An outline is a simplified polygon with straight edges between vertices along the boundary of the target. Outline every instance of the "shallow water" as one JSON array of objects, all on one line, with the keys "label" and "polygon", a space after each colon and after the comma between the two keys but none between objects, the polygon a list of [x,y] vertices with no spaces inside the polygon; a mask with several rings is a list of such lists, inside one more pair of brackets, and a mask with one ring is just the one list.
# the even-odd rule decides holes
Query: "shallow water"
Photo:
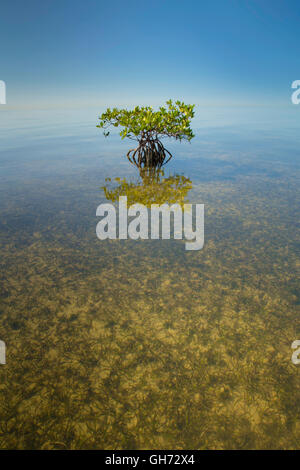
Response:
[{"label": "shallow water", "polygon": [[95,231],[97,206],[106,200],[103,188],[109,179],[121,178],[136,185],[142,184],[138,171],[123,157],[131,144],[115,137],[105,140],[95,126],[100,109],[27,111],[1,110],[0,117],[0,208],[1,272],[0,339],[6,342],[7,365],[0,365],[0,447],[26,449],[237,449],[300,448],[300,367],[291,362],[291,343],[300,337],[299,304],[299,180],[300,110],[291,107],[269,109],[207,109],[195,124],[197,137],[193,143],[167,146],[175,156],[165,169],[165,178],[181,175],[192,183],[187,196],[189,202],[205,204],[205,244],[203,250],[188,252],[181,240],[98,240]]}]

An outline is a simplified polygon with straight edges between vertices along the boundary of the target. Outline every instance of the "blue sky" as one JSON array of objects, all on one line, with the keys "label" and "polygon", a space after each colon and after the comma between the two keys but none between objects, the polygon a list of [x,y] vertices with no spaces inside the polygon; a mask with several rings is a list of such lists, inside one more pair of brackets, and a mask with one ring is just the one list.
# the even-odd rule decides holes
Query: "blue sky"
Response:
[{"label": "blue sky", "polygon": [[213,1],[139,0],[105,2],[101,0],[2,0],[0,8],[0,78],[6,82],[8,105],[82,105],[86,104],[107,105],[157,104],[170,97],[200,104],[282,104],[290,102],[292,80],[300,79],[300,2],[289,0],[220,0]]}]

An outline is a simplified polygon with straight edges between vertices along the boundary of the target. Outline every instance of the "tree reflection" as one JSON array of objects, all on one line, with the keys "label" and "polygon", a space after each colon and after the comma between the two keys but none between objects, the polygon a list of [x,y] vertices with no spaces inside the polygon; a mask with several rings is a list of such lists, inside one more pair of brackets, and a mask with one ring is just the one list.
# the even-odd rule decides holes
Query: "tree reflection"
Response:
[{"label": "tree reflection", "polygon": [[130,205],[137,203],[141,203],[148,207],[152,204],[161,204],[165,203],[172,204],[177,203],[182,206],[189,202],[187,198],[188,193],[192,188],[192,183],[189,178],[178,174],[165,176],[164,170],[155,168],[145,168],[139,170],[140,177],[138,181],[133,182],[126,179],[117,177],[113,179],[106,178],[106,185],[101,188],[104,192],[106,199],[112,202],[117,202],[120,196],[127,196],[127,204]]}]

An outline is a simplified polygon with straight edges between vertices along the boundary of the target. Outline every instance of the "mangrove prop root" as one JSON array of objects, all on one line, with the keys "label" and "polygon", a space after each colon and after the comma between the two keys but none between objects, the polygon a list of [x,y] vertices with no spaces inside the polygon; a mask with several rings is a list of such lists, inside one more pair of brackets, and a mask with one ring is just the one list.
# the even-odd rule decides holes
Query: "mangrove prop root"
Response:
[{"label": "mangrove prop root", "polygon": [[166,149],[164,147],[162,143],[157,139],[148,139],[140,141],[138,147],[134,149],[129,150],[127,154],[128,160],[139,168],[148,168],[152,167],[159,168],[166,164],[172,157],[171,153]]}]

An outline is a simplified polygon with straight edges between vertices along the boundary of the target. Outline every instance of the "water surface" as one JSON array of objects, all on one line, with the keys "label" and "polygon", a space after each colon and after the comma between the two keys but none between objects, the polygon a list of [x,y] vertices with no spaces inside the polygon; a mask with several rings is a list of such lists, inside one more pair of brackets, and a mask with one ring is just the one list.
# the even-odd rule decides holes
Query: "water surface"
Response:
[{"label": "water surface", "polygon": [[6,342],[8,364],[0,366],[0,447],[26,449],[238,449],[299,448],[300,430],[300,367],[291,363],[291,343],[300,337],[299,305],[299,180],[300,110],[292,106],[285,108],[210,108],[198,111],[195,127],[197,136],[191,144],[172,144],[167,146],[175,156],[165,169],[165,177],[181,175],[193,183],[188,195],[189,202],[205,203],[205,244],[202,251],[187,252],[181,240],[99,241],[95,235],[97,205],[106,200],[103,188],[107,178],[125,178],[135,184],[141,184],[139,173],[124,157],[131,144],[114,136],[106,141],[95,127],[101,109],[24,111],[0,108],[0,217],[1,269],[0,339]]}]

